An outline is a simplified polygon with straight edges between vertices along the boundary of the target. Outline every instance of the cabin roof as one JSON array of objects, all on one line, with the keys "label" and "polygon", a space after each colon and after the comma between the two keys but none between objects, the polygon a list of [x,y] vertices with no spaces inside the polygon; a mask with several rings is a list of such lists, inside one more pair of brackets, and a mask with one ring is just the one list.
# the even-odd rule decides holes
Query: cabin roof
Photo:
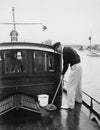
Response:
[{"label": "cabin roof", "polygon": [[1,43],[0,46],[0,50],[6,50],[17,49],[21,49],[34,50],[38,50],[50,52],[54,52],[55,54],[55,52],[52,47],[51,45],[44,44],[40,43],[36,43],[24,42],[7,42],[5,43]]}]

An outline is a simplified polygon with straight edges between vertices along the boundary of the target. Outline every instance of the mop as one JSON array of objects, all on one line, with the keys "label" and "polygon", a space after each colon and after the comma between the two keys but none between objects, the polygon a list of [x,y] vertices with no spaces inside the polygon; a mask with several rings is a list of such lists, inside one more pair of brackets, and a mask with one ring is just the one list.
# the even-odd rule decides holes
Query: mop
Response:
[{"label": "mop", "polygon": [[62,81],[61,79],[58,85],[57,89],[55,93],[52,101],[51,104],[48,104],[45,109],[49,111],[52,111],[57,109],[57,107],[53,104],[55,99],[60,86],[62,82]]}]

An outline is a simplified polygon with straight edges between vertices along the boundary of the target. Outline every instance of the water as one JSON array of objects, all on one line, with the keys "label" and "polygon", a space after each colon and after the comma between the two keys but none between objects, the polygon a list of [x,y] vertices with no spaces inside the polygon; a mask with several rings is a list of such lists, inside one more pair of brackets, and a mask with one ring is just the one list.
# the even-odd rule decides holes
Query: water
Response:
[{"label": "water", "polygon": [[80,56],[81,56],[83,71],[82,87],[82,90],[89,94],[89,95],[95,99],[99,102],[100,102],[100,57],[95,57],[87,56],[85,51],[83,52],[79,52]]},{"label": "water", "polygon": [[[86,51],[80,52],[82,51],[78,51],[78,52],[81,57],[81,61],[83,70],[82,85],[82,90],[89,94],[89,95],[95,99],[99,102],[100,102],[100,57],[91,57],[86,55]],[[70,69],[68,69],[68,71],[65,76],[65,79],[67,79],[70,72]]]}]

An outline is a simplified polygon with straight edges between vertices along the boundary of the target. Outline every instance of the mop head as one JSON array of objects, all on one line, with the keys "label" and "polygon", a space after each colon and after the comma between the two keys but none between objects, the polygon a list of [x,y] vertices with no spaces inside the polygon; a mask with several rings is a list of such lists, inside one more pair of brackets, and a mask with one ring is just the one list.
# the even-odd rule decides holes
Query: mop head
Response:
[{"label": "mop head", "polygon": [[51,111],[56,110],[58,108],[56,106],[52,104],[48,104],[46,107],[46,110]]}]

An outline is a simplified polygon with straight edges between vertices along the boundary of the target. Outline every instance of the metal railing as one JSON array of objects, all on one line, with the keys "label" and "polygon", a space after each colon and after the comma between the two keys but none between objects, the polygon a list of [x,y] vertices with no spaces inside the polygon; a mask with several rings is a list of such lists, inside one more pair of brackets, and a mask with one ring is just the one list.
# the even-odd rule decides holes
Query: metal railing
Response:
[{"label": "metal railing", "polygon": [[90,108],[93,109],[93,101],[94,101],[98,104],[100,105],[100,103],[95,99],[85,92],[83,91],[81,92],[88,96],[91,100],[90,104]]},{"label": "metal railing", "polygon": [[[90,103],[89,105],[86,101],[85,102],[83,98],[83,104],[89,108],[91,112],[95,113],[93,114],[97,114],[96,115],[100,121],[100,113],[95,110],[94,107],[93,102],[94,102],[98,104],[100,106],[100,102],[99,102],[91,96],[90,95],[83,91],[82,92],[83,94],[90,98]],[[99,107],[99,108],[100,108],[100,107]]]}]

